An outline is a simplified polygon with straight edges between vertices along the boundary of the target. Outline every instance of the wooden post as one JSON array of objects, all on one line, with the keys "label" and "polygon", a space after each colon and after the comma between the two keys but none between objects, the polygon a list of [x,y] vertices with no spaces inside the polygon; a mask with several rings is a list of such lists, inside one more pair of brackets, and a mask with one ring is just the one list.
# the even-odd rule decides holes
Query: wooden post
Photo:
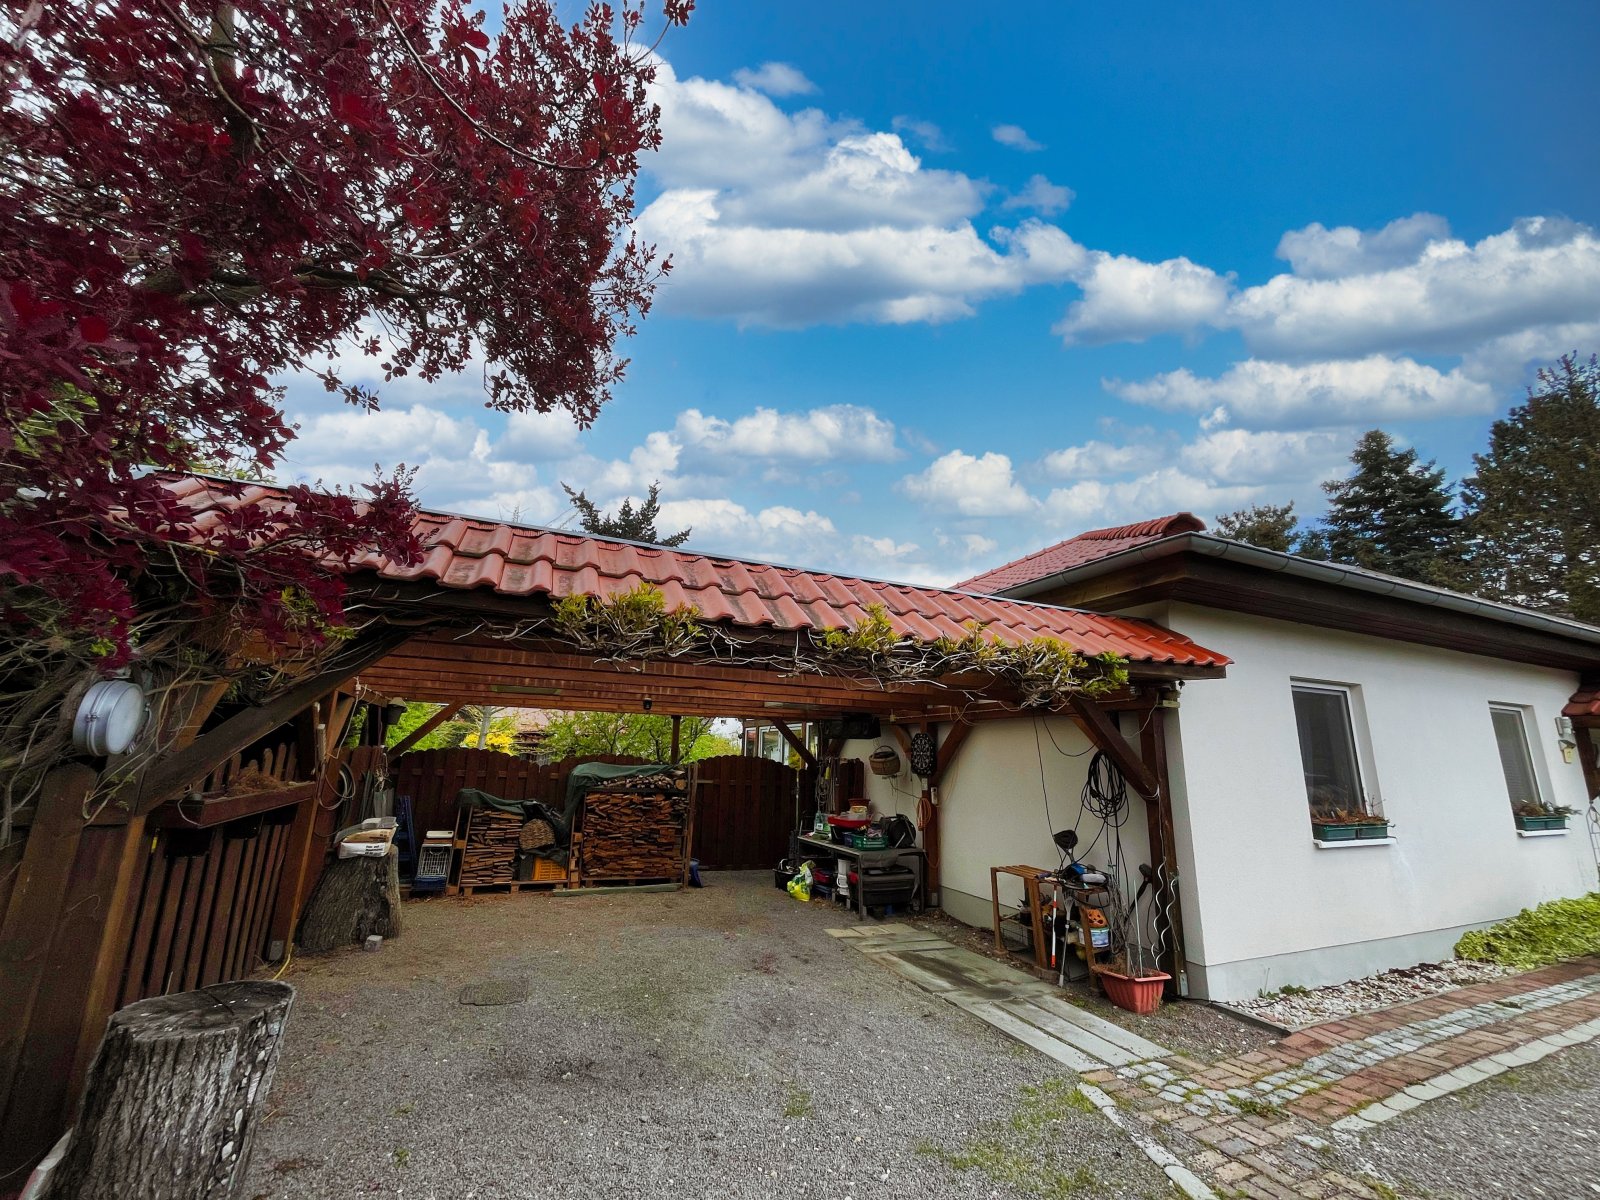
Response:
[{"label": "wooden post", "polygon": [[40,1200],[154,1200],[180,1196],[194,1200],[230,1200],[242,1196],[253,1144],[277,1065],[282,1032],[295,992],[284,982],[242,982],[145,1000],[124,1008],[112,1018],[92,1068],[80,1119],[64,1156],[51,1173]]},{"label": "wooden post", "polygon": [[1580,725],[1575,727],[1574,732],[1588,797],[1592,800],[1600,796],[1600,751],[1595,742],[1596,731],[1590,727]]},{"label": "wooden post", "polygon": [[682,716],[674,714],[671,719],[671,734],[669,762],[673,765],[678,765],[681,755],[680,744]]},{"label": "wooden post", "polygon": [[1158,932],[1165,926],[1167,953],[1161,967],[1173,978],[1167,990],[1179,996],[1186,991],[1186,965],[1178,865],[1166,749],[1165,708],[1153,708],[1141,731],[1141,750],[1144,762],[1157,784],[1156,796],[1144,798],[1152,866],[1157,872],[1157,882],[1152,898],[1157,918],[1155,924]]}]

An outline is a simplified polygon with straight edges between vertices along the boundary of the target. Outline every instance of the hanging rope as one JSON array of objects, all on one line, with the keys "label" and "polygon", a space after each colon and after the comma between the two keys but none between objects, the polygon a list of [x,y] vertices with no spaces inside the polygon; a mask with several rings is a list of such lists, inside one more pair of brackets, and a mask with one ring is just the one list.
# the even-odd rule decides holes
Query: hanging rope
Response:
[{"label": "hanging rope", "polygon": [[1126,782],[1120,771],[1103,751],[1097,751],[1091,760],[1081,795],[1084,810],[1110,828],[1118,829],[1126,822],[1128,810]]}]

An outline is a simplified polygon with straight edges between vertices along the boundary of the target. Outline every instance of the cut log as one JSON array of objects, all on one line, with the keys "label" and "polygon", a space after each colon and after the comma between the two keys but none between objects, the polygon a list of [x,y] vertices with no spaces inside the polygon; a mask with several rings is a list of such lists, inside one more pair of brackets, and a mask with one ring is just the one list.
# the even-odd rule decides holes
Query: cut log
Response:
[{"label": "cut log", "polygon": [[230,1200],[242,1196],[253,1142],[277,1065],[282,1032],[295,992],[285,983],[255,981],[226,984],[137,1002],[112,1015],[88,1078],[81,1114],[64,1155],[44,1185],[40,1200]]},{"label": "cut log", "polygon": [[390,939],[400,934],[400,897],[397,854],[393,850],[379,858],[365,857],[337,859],[327,865],[307,906],[296,944],[305,952],[321,952],[363,942],[373,933]]}]

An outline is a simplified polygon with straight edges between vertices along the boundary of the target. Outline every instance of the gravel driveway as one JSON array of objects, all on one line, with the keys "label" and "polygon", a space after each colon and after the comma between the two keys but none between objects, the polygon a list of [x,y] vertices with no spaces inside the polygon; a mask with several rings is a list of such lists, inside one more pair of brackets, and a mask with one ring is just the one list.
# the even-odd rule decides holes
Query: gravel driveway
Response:
[{"label": "gravel driveway", "polygon": [[[1160,1172],[1098,1114],[1085,1111],[1059,1066],[893,976],[824,934],[839,915],[792,901],[763,875],[719,875],[703,890],[661,894],[491,896],[410,903],[405,935],[374,954],[352,951],[294,962],[286,976],[300,990],[245,1196],[265,1199],[373,1195],[482,1200],[504,1197],[906,1197],[1167,1197],[1174,1194]],[[501,1005],[463,1005],[462,988],[497,981],[528,999]]]},{"label": "gravel driveway", "polygon": [[1541,1061],[1487,1080],[1459,1093],[1430,1102],[1363,1135],[1357,1147],[1344,1152],[1348,1173],[1374,1176],[1405,1188],[1408,1194],[1452,1200],[1491,1197],[1534,1197],[1568,1200],[1600,1198],[1600,1048],[1593,1043],[1565,1049]]}]

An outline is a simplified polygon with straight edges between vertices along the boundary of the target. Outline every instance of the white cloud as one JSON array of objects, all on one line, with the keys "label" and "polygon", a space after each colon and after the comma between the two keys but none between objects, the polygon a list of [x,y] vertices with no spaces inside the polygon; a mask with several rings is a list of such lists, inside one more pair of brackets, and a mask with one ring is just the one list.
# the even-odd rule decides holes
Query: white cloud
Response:
[{"label": "white cloud", "polygon": [[973,517],[1018,515],[1032,510],[1036,503],[1014,476],[1012,462],[1008,456],[991,451],[976,457],[954,449],[934,461],[922,472],[904,477],[898,485],[903,493],[931,508],[951,511]]},{"label": "white cloud", "polygon": [[1236,364],[1216,378],[1204,378],[1182,369],[1137,382],[1107,381],[1107,389],[1126,400],[1163,409],[1207,413],[1211,426],[1232,419],[1259,426],[1305,426],[1490,412],[1499,399],[1489,384],[1467,378],[1458,368],[1445,373],[1409,359],[1375,355],[1360,359],[1293,364],[1251,359]]},{"label": "white cloud", "polygon": [[1447,239],[1450,232],[1448,223],[1443,217],[1428,213],[1419,213],[1390,222],[1380,229],[1363,231],[1350,226],[1340,226],[1329,230],[1319,222],[1283,234],[1276,255],[1290,263],[1294,274],[1308,278],[1331,279],[1389,269],[1414,263],[1430,243]]},{"label": "white cloud", "polygon": [[1032,139],[1020,125],[1006,123],[994,126],[991,131],[993,139],[1000,144],[1027,153],[1037,152],[1045,149],[1044,145]]},{"label": "white cloud", "polygon": [[1090,270],[1080,281],[1085,296],[1072,304],[1054,329],[1068,344],[1142,340],[1164,332],[1189,332],[1219,322],[1226,310],[1233,276],[1222,276],[1183,257],[1153,263],[1126,256],[1095,251],[1090,254]]},{"label": "white cloud", "polygon": [[1076,196],[1071,188],[1054,184],[1042,174],[1034,174],[1020,192],[1006,199],[1002,204],[1003,209],[1026,209],[1034,211],[1043,216],[1053,216],[1065,211]]},{"label": "white cloud", "polygon": [[1591,228],[1562,219],[1543,217],[1518,221],[1507,231],[1486,237],[1473,245],[1453,239],[1427,241],[1414,263],[1330,279],[1281,274],[1262,285],[1244,290],[1234,300],[1228,317],[1255,353],[1272,357],[1352,356],[1397,350],[1466,354],[1486,340],[1548,325],[1592,320],[1600,310],[1600,239]]},{"label": "white cloud", "polygon": [[818,89],[815,84],[793,65],[780,62],[766,62],[756,69],[742,68],[734,72],[734,79],[743,86],[774,96],[786,96],[815,93]]},{"label": "white cloud", "polygon": [[886,226],[905,229],[947,225],[964,220],[983,208],[982,187],[965,175],[951,171],[923,169],[920,160],[907,149],[897,133],[875,132],[844,136],[826,150],[820,161],[799,177],[743,188],[720,199],[718,213],[728,223],[775,229],[795,227],[829,230],[870,230]]},{"label": "white cloud", "polygon": [[905,134],[931,153],[942,153],[950,151],[952,147],[942,128],[933,122],[898,114],[891,120],[891,127],[895,132]]},{"label": "white cloud", "polygon": [[1354,429],[1295,431],[1253,431],[1229,429],[1209,432],[1182,448],[1178,461],[1184,470],[1202,478],[1231,485],[1273,482],[1302,482],[1323,479],[1339,471],[1358,435]]},{"label": "white cloud", "polygon": [[663,502],[657,522],[658,528],[692,528],[691,549],[753,557],[765,557],[805,566],[816,565],[820,557],[839,558],[839,532],[830,518],[817,512],[779,504],[754,511],[728,498],[682,498]]},{"label": "white cloud", "polygon": [[1088,480],[1052,491],[1044,502],[1044,512],[1062,528],[1076,532],[1102,525],[1135,521],[1179,511],[1206,513],[1229,510],[1254,501],[1262,495],[1261,488],[1248,485],[1220,484],[1171,466],[1130,480],[1111,482]]},{"label": "white cloud", "polygon": [[298,436],[289,449],[288,460],[292,466],[365,461],[363,476],[370,475],[371,462],[381,462],[390,467],[402,461],[415,463],[418,456],[460,456],[471,452],[481,433],[472,417],[457,418],[421,403],[405,408],[369,412],[348,408],[301,419]]},{"label": "white cloud", "polygon": [[1045,471],[1055,477],[1069,479],[1091,479],[1123,474],[1149,467],[1160,461],[1164,454],[1163,448],[1157,445],[1132,443],[1118,446],[1101,440],[1091,441],[1052,452],[1044,457],[1041,464]]},{"label": "white cloud", "polygon": [[825,406],[793,414],[760,407],[751,413],[732,420],[706,415],[694,408],[679,414],[673,432],[682,444],[706,455],[814,462],[846,460],[889,461],[899,456],[893,423],[864,407],[843,404]]},{"label": "white cloud", "polygon": [[735,317],[742,323],[788,327],[855,320],[895,324],[942,321],[971,314],[980,298],[1016,292],[1028,284],[1059,277],[1064,249],[1072,244],[1060,231],[1014,231],[1004,254],[980,237],[970,223],[909,229],[875,228],[839,231],[798,228],[775,229],[725,224],[714,190],[667,192],[650,205],[637,221],[641,235],[673,254],[674,272],[658,297],[664,307],[699,316]]},{"label": "white cloud", "polygon": [[577,452],[579,444],[579,429],[572,417],[562,409],[546,413],[530,412],[511,413],[507,415],[505,431],[500,441],[502,449],[515,451],[518,458],[525,461],[542,461],[558,459]]}]

